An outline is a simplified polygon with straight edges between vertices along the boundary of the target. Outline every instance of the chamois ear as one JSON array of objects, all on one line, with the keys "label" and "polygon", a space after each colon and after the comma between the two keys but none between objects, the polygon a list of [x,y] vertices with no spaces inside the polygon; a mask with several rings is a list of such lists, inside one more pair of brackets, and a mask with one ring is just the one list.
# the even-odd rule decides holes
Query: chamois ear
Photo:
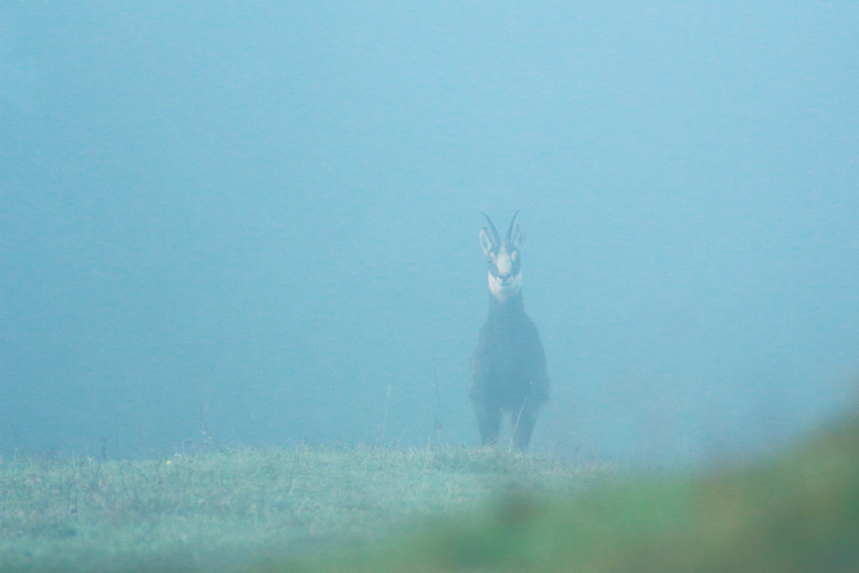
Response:
[{"label": "chamois ear", "polygon": [[525,242],[525,234],[523,228],[517,224],[512,242],[514,246],[517,250],[521,248]]},{"label": "chamois ear", "polygon": [[486,226],[480,230],[480,243],[484,253],[487,257],[493,249],[494,248],[492,240],[488,232]]}]

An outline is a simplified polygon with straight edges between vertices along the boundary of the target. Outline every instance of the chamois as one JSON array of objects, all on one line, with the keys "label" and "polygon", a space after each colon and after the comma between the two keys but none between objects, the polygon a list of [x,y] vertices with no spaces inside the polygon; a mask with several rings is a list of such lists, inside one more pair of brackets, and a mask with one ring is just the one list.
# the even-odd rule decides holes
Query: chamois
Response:
[{"label": "chamois", "polygon": [[472,359],[469,396],[473,404],[483,445],[497,444],[499,434],[502,411],[510,412],[513,431],[512,446],[519,450],[526,450],[533,431],[538,407],[549,400],[549,383],[544,352],[536,326],[525,313],[521,291],[520,248],[524,240],[524,233],[519,225],[514,226],[518,210],[514,215],[503,242],[490,218],[483,212],[491,232],[484,226],[480,232],[480,244],[487,258],[490,296],[488,317],[480,332],[477,347]]}]

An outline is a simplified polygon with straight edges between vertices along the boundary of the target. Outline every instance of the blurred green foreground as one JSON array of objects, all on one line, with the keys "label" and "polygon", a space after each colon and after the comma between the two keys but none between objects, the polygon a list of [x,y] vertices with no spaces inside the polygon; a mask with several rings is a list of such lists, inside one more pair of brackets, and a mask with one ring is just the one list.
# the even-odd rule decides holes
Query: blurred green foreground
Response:
[{"label": "blurred green foreground", "polygon": [[472,517],[439,523],[406,540],[367,553],[344,555],[320,568],[335,571],[523,571],[639,572],[859,572],[859,417],[854,416],[819,433],[772,460],[677,480],[610,477],[564,497],[520,492],[502,496]]},{"label": "blurred green foreground", "polygon": [[164,460],[47,459],[21,455],[0,459],[0,571],[399,571],[422,572],[448,571],[719,572],[859,572],[859,415],[834,423],[773,459],[681,477],[636,476],[605,468],[573,467],[548,459],[493,450],[454,448],[407,450],[368,447],[206,451]]}]

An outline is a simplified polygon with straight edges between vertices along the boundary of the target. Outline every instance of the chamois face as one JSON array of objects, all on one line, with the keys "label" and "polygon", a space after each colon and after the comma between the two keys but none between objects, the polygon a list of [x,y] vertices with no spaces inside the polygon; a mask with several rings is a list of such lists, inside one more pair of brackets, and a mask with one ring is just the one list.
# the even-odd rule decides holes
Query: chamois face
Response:
[{"label": "chamois face", "polygon": [[486,226],[481,230],[480,237],[481,246],[486,256],[488,265],[488,280],[489,288],[494,297],[502,302],[519,293],[521,286],[520,257],[520,247],[524,236],[519,226],[515,226],[515,233],[513,233],[516,215],[514,215],[504,241],[502,242],[492,222],[486,217],[492,231],[492,236]]}]

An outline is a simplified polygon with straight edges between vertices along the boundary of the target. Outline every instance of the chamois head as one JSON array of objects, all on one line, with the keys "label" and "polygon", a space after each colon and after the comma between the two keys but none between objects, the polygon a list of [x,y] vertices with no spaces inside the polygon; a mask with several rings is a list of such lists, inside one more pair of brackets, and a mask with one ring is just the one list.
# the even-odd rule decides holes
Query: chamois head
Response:
[{"label": "chamois head", "polygon": [[509,226],[503,242],[495,226],[486,214],[482,213],[488,222],[491,235],[487,227],[481,228],[480,239],[481,246],[486,256],[489,270],[488,277],[489,288],[493,296],[502,302],[519,293],[521,288],[520,255],[520,247],[524,240],[524,234],[520,225],[514,225],[518,211],[514,215]]}]

